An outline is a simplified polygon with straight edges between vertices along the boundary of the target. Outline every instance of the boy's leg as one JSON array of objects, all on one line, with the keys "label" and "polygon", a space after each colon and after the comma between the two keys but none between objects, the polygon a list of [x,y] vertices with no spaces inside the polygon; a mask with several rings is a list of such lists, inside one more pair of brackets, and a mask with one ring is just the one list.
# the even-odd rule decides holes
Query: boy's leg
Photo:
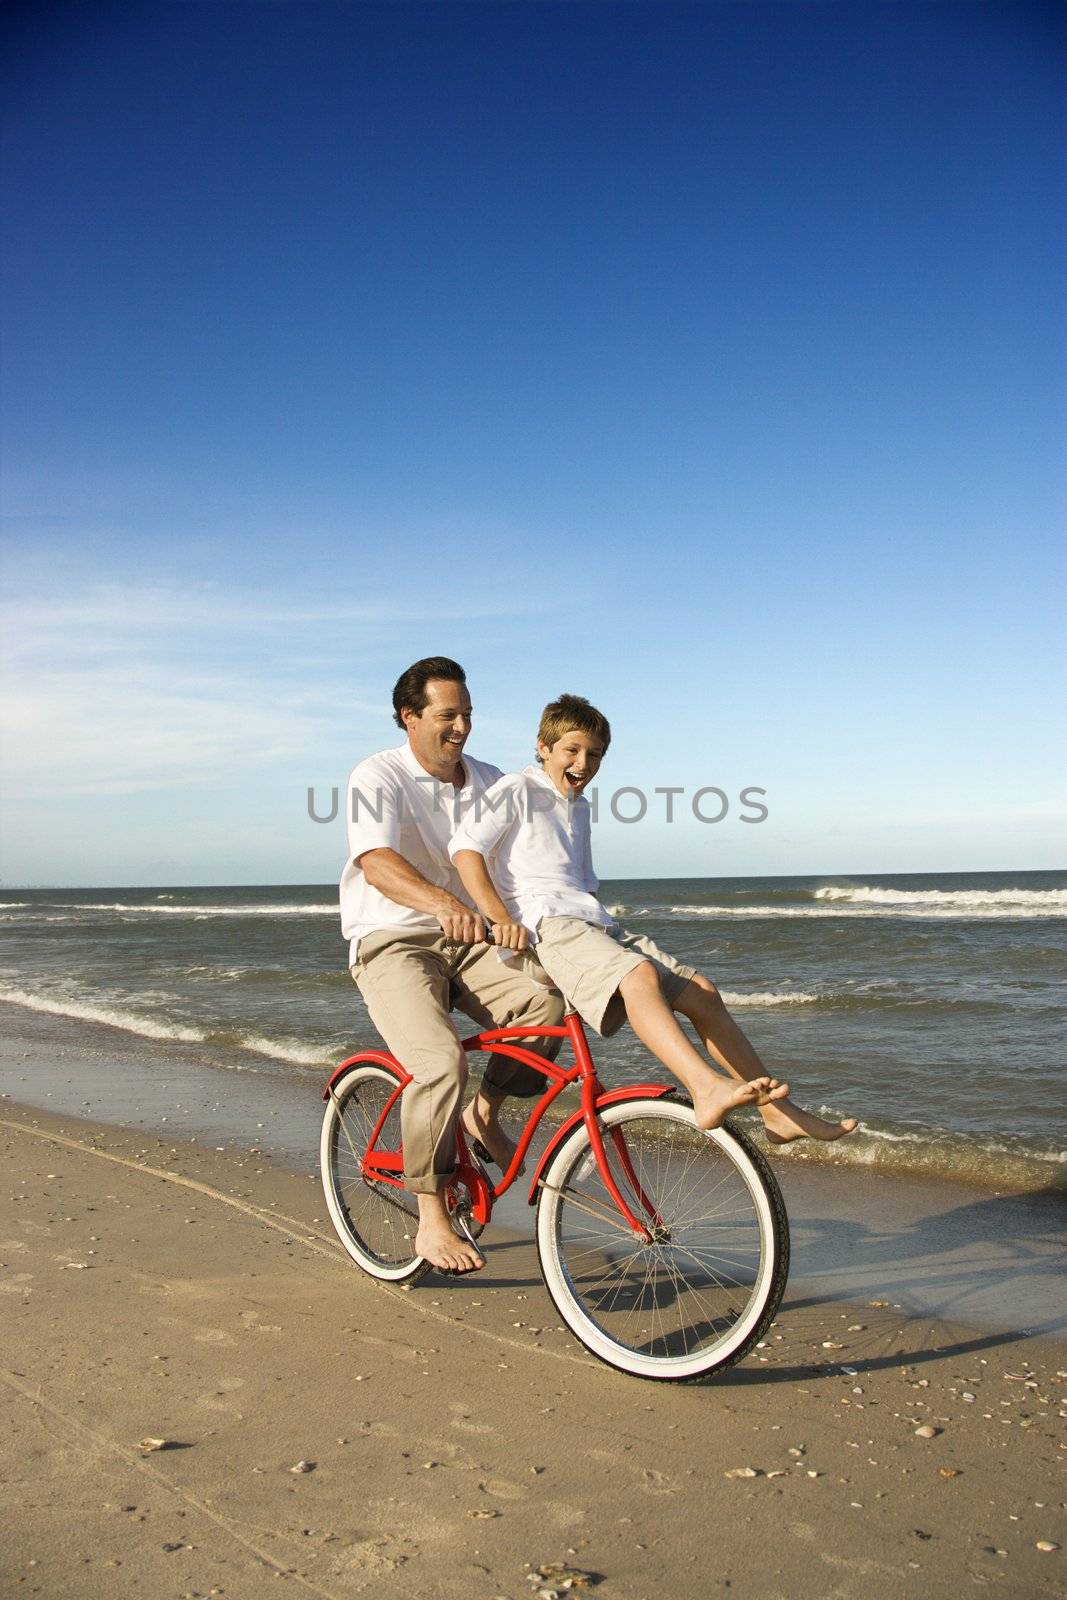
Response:
[{"label": "boy's leg", "polygon": [[641,961],[620,981],[619,990],[630,1023],[638,1037],[683,1084],[692,1096],[697,1126],[708,1129],[720,1125],[730,1111],[744,1105],[759,1104],[788,1094],[788,1086],[778,1085],[774,1079],[763,1074],[730,1086],[721,1079],[701,1056],[682,1030],[662,992],[658,971],[651,961]]},{"label": "boy's leg", "polygon": [[[749,1081],[766,1076],[767,1070],[754,1047],[734,1020],[713,984],[700,974],[694,976],[673,1003],[674,1008],[692,1022],[711,1057],[736,1078]],[[787,1096],[758,1104],[769,1136],[773,1142],[782,1143],[806,1136],[824,1140],[833,1140],[853,1131],[858,1126],[854,1117],[832,1123],[794,1104]]]}]

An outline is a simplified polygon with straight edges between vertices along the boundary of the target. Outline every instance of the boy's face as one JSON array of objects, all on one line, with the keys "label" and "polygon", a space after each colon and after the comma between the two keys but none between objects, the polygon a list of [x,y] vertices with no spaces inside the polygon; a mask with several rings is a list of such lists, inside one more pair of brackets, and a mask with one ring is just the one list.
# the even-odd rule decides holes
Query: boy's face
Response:
[{"label": "boy's face", "polygon": [[604,745],[592,736],[575,730],[565,733],[551,746],[538,740],[537,750],[543,764],[544,771],[562,795],[572,797],[581,793],[598,772],[604,753]]}]

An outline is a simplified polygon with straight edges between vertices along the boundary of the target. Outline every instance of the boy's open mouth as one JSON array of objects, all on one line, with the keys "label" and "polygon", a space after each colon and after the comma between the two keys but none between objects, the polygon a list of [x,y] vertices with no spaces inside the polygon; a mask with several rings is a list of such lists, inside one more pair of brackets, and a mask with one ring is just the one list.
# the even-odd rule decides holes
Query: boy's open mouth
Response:
[{"label": "boy's open mouth", "polygon": [[586,780],[585,774],[581,774],[577,773],[572,770],[565,770],[564,777],[567,783],[571,786],[576,788],[582,786]]}]

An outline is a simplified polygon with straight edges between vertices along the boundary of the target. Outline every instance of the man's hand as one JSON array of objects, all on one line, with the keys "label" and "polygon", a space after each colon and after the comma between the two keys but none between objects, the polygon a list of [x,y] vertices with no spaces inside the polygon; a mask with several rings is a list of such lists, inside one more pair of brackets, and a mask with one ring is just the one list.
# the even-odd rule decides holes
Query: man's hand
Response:
[{"label": "man's hand", "polygon": [[519,922],[507,918],[500,921],[494,922],[491,928],[491,936],[494,943],[499,947],[518,952],[525,951],[528,947],[528,932],[524,925]]},{"label": "man's hand", "polygon": [[445,936],[456,943],[475,944],[486,940],[484,919],[447,890],[429,883],[403,856],[389,848],[381,847],[363,853],[357,860],[367,882],[380,893],[400,905],[428,914],[437,920]]},{"label": "man's hand", "polygon": [[450,909],[440,910],[435,913],[445,937],[457,943],[473,944],[486,941],[485,920],[476,912],[461,906],[454,910]]}]

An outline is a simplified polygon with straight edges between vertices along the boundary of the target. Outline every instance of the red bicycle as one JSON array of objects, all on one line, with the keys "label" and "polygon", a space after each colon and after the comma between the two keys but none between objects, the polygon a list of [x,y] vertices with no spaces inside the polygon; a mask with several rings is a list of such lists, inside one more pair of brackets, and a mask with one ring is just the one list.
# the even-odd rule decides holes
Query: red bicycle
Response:
[{"label": "red bicycle", "polygon": [[[457,1173],[448,1193],[454,1225],[473,1240],[489,1222],[495,1200],[517,1180],[539,1122],[567,1087],[578,1084],[581,1105],[554,1128],[530,1180],[529,1203],[536,1206],[536,1240],[542,1277],[560,1316],[580,1341],[604,1362],[637,1377],[675,1381],[702,1377],[738,1362],[762,1337],[779,1308],[788,1273],[789,1229],[780,1189],[761,1154],[737,1126],[698,1130],[689,1101],[670,1085],[651,1083],[605,1091],[599,1081],[581,1021],[572,1011],[560,1027],[491,1029],[464,1041],[465,1050],[505,1055],[538,1070],[547,1080],[544,1094],[532,1105],[509,1168],[495,1185],[459,1129]],[[326,1204],[345,1250],[376,1279],[410,1285],[431,1268],[415,1251],[417,1203],[404,1187],[399,1102],[411,1075],[384,1049],[355,1054],[337,1067],[326,1088],[320,1154]],[[575,1060],[568,1069],[546,1060],[516,1041],[557,1037],[569,1042]]]}]

